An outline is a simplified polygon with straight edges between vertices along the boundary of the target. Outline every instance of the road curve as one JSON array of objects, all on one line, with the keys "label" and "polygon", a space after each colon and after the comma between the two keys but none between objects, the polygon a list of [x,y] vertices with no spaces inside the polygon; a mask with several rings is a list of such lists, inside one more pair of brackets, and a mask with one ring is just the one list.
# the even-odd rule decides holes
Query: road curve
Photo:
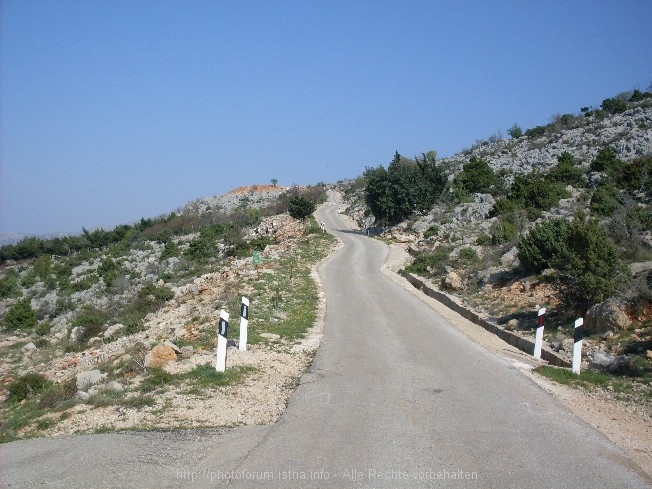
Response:
[{"label": "road curve", "polygon": [[234,429],[223,432],[166,432],[87,436],[14,442],[0,447],[1,483],[8,487],[33,487],[44,483],[54,487],[232,487],[298,488],[405,487],[552,488],[652,487],[652,482],[620,449],[561,405],[506,362],[466,338],[420,300],[387,278],[380,270],[389,247],[352,230],[337,212],[338,204],[329,203],[318,210],[318,217],[345,246],[320,266],[327,302],[323,340],[311,369],[304,374],[282,417],[275,425]]}]

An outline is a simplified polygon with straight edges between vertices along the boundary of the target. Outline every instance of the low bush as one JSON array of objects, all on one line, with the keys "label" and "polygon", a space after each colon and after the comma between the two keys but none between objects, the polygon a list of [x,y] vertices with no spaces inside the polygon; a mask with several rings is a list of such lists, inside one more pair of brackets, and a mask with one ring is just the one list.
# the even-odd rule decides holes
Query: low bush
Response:
[{"label": "low bush", "polygon": [[450,249],[442,246],[431,253],[424,253],[417,256],[411,264],[406,267],[406,271],[419,274],[431,273],[434,275],[440,275],[445,273],[445,266],[450,265]]},{"label": "low bush", "polygon": [[608,183],[601,185],[596,189],[591,197],[589,207],[592,212],[602,216],[611,216],[618,207],[618,194],[615,188],[611,184]]},{"label": "low bush", "polygon": [[517,244],[519,258],[526,271],[533,273],[539,273],[550,267],[556,271],[563,291],[562,295],[569,306],[582,313],[591,305],[614,295],[623,289],[630,276],[628,269],[623,264],[619,251],[607,235],[594,220],[586,219],[582,213],[578,213],[572,222],[561,219],[553,219],[537,225]]},{"label": "low bush", "polygon": [[506,243],[514,242],[518,237],[518,233],[516,227],[511,223],[505,220],[499,220],[491,226],[490,231],[490,240],[491,244],[496,245]]},{"label": "low bush", "polygon": [[437,224],[433,224],[426,229],[423,234],[424,238],[428,238],[437,236],[439,234],[440,228]]},{"label": "low bush", "polygon": [[51,384],[43,375],[35,373],[28,373],[18,378],[9,384],[7,388],[7,400],[10,402],[19,402],[36,395],[44,390],[47,386]]},{"label": "low bush", "polygon": [[37,323],[36,313],[31,306],[30,299],[25,298],[15,302],[9,309],[4,318],[4,323],[8,330],[24,330],[34,328]]},{"label": "low bush", "polygon": [[468,162],[463,165],[463,170],[457,174],[454,180],[454,186],[457,193],[461,195],[468,195],[474,193],[489,193],[493,195],[497,195],[503,191],[504,187],[502,179],[497,175],[485,160],[472,156]]},{"label": "low bush", "polygon": [[563,152],[558,158],[558,164],[554,167],[550,169],[546,176],[548,181],[564,185],[571,185],[574,187],[581,187],[584,183],[583,177],[584,173],[581,169],[576,166],[575,158],[569,152]]}]

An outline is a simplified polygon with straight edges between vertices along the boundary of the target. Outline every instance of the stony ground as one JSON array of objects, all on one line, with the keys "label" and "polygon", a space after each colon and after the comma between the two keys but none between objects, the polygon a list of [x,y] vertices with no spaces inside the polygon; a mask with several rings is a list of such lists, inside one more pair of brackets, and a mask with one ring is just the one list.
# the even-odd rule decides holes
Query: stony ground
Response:
[{"label": "stony ground", "polygon": [[[58,384],[77,381],[77,401],[36,419],[20,431],[21,436],[53,436],[118,430],[229,426],[272,423],[280,416],[301,374],[310,363],[319,344],[325,304],[314,262],[310,276],[317,285],[316,319],[305,335],[283,337],[270,331],[285,318],[287,308],[280,307],[267,325],[261,318],[263,307],[269,308],[270,297],[260,297],[261,282],[279,283],[287,271],[277,269],[278,263],[290,256],[295,256],[295,249],[304,238],[306,224],[283,215],[263,219],[254,233],[272,235],[278,242],[265,248],[262,265],[256,271],[250,257],[236,260],[219,272],[204,274],[186,286],[175,288],[175,296],[164,307],[146,317],[144,330],[130,336],[119,336],[114,340],[99,338],[86,350],[46,356],[38,350],[23,356],[23,370],[41,373]],[[233,346],[228,349],[227,373],[237,379],[220,386],[201,384],[201,378],[185,377],[202,366],[210,367],[199,373],[213,373],[215,330],[221,307],[238,310],[242,295],[254,297],[254,313],[250,320],[250,344],[245,352]],[[80,376],[96,370],[98,380],[80,388]],[[152,380],[152,368],[160,368],[163,381],[148,388],[143,387]],[[4,336],[0,348],[8,347],[24,338]],[[171,351],[171,358],[157,358],[153,353],[161,348]],[[8,373],[12,365],[6,357],[1,369]],[[165,342],[181,348],[175,354]],[[231,320],[232,330],[240,321],[235,316]],[[13,381],[13,377],[5,377],[5,387]],[[295,285],[298,277],[300,262],[295,273]]]}]

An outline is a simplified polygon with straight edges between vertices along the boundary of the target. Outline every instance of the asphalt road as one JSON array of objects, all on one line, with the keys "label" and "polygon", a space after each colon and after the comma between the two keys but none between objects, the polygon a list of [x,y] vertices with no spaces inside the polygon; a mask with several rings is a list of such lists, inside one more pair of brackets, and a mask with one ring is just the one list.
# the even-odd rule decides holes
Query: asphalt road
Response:
[{"label": "asphalt road", "polygon": [[337,205],[326,205],[318,211],[319,218],[344,242],[344,247],[320,267],[327,303],[323,340],[311,370],[304,374],[282,418],[274,425],[221,431],[114,434],[20,441],[0,446],[0,482],[6,487],[155,487],[410,488],[414,487],[563,488],[652,487],[652,482],[620,449],[549,396],[509,364],[466,338],[424,303],[379,272],[389,248],[350,229],[337,211]]}]

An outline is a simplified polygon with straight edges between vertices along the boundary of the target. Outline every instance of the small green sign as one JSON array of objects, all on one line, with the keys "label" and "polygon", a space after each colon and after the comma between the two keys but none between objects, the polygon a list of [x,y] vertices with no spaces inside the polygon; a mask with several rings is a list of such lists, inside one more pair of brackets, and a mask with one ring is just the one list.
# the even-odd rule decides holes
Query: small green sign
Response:
[{"label": "small green sign", "polygon": [[258,251],[254,251],[253,254],[253,261],[254,265],[258,265],[261,263],[260,254]]}]

